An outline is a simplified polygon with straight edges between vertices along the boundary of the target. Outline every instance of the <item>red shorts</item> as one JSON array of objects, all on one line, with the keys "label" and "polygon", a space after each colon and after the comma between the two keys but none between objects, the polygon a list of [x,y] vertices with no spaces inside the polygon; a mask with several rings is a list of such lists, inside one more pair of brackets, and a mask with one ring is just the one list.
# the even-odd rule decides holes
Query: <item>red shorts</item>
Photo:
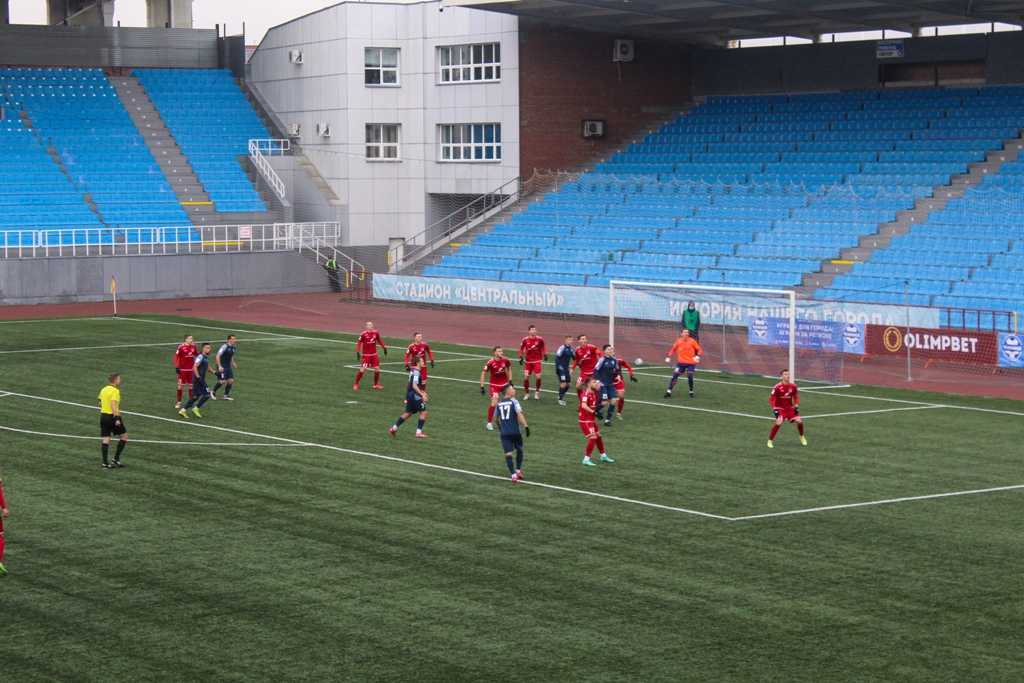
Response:
[{"label": "red shorts", "polygon": [[625,383],[622,377],[619,376],[614,379],[613,385],[616,390],[620,392],[625,391]]},{"label": "red shorts", "polygon": [[786,421],[791,421],[798,417],[799,415],[796,409],[791,407],[792,408],[786,408],[776,409],[779,417]]},{"label": "red shorts", "polygon": [[599,434],[599,430],[595,421],[583,421],[579,421],[579,426],[583,434],[589,438],[593,435]]},{"label": "red shorts", "polygon": [[178,369],[178,379],[180,384],[187,385],[191,385],[194,380],[194,370],[190,369]]},{"label": "red shorts", "polygon": [[524,363],[524,373],[529,374],[542,375],[542,361],[528,361]]},{"label": "red shorts", "polygon": [[497,395],[500,396],[504,390],[505,387],[508,386],[508,382],[503,384],[490,384],[490,395],[493,396]]},{"label": "red shorts", "polygon": [[368,355],[364,354],[362,358],[362,366],[364,369],[371,368],[376,369],[380,367],[378,354]]}]

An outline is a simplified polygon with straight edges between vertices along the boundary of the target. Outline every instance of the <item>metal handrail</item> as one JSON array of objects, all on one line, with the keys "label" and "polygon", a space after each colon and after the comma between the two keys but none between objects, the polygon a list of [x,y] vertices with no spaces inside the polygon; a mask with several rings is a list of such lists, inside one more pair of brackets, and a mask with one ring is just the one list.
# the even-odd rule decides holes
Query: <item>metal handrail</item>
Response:
[{"label": "metal handrail", "polygon": [[[290,148],[290,141],[280,140],[250,139],[248,145],[250,159],[254,165],[281,201],[287,205],[286,190],[284,182],[280,177],[266,158],[263,151],[265,148],[272,156],[276,150],[281,155]],[[275,143],[282,143],[284,144],[275,147]]]},{"label": "metal handrail", "polygon": [[344,272],[346,287],[350,287],[355,280],[364,281],[368,271],[365,265],[328,243],[322,237],[314,236],[306,238],[299,237],[298,250],[301,254],[304,250],[311,254],[318,265],[325,267],[333,260],[337,271]]},{"label": "metal handrail", "polygon": [[[494,190],[479,196],[472,201],[431,224],[418,234],[406,239],[399,245],[389,248],[387,259],[389,269],[395,272],[414,263],[429,254],[438,246],[451,239],[463,228],[472,222],[492,213],[519,197],[521,186],[521,179],[517,177],[506,182]],[[408,252],[409,247],[414,247],[412,253]],[[439,231],[433,238],[428,236]]]},{"label": "metal handrail", "polygon": [[55,257],[162,255],[238,252],[282,251],[294,250],[305,240],[317,239],[326,246],[341,241],[341,224],[336,222],[310,222],[236,225],[198,226],[187,225],[175,226],[120,228],[76,228],[0,231],[0,257],[23,259]]},{"label": "metal handrail", "polygon": [[[567,172],[543,172],[535,169],[533,175],[528,179],[515,178],[504,183],[493,191],[479,196],[470,202],[428,226],[419,233],[390,248],[387,254],[387,264],[390,272],[397,272],[423,259],[448,242],[463,234],[481,221],[517,203],[540,189],[546,191],[557,187],[560,181],[578,178],[579,173]],[[432,237],[428,237],[432,233],[439,233]]]}]

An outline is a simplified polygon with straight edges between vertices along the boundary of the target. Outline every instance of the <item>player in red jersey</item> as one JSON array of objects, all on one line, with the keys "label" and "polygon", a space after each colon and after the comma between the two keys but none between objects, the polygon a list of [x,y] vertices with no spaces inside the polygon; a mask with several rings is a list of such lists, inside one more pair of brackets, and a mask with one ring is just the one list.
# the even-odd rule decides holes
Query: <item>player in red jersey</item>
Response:
[{"label": "player in red jersey", "polygon": [[[616,377],[614,381],[614,386],[617,394],[616,415],[617,419],[621,420],[625,401],[626,385],[621,371]],[[616,357],[621,370],[627,371],[631,382],[639,382],[634,375],[634,369],[627,360],[621,357]],[[611,411],[609,407],[609,420]]]},{"label": "player in red jersey", "polygon": [[5,500],[2,479],[0,479],[0,575],[6,574],[7,570],[3,562],[5,548],[4,529],[4,524],[3,520],[8,517],[9,513]]},{"label": "player in red jersey", "polygon": [[[486,362],[480,376],[480,393],[490,398],[501,395],[510,382],[511,368],[511,361],[505,357],[502,347],[497,346],[492,349],[492,358]],[[493,431],[494,401],[489,401],[488,405],[486,429]],[[490,393],[485,388],[485,378],[489,375]]]},{"label": "player in red jersey", "polygon": [[374,368],[374,378],[373,389],[383,389],[380,380],[381,375],[379,357],[377,349],[378,344],[386,356],[388,352],[387,347],[372,321],[366,321],[364,330],[359,337],[356,343],[356,350],[357,360],[361,360],[361,366],[356,375],[353,386],[353,390],[358,391],[362,377],[369,368]]},{"label": "player in red jersey", "polygon": [[596,412],[601,404],[601,382],[595,378],[590,378],[582,388],[580,396],[579,416],[579,426],[587,441],[585,449],[585,454],[581,462],[586,466],[597,466],[590,457],[596,447],[599,451],[601,462],[614,463],[613,459],[608,456],[597,424]]},{"label": "player in red jersey", "polygon": [[530,383],[530,376],[534,375],[536,379],[536,388],[534,399],[539,400],[541,396],[542,368],[542,361],[546,361],[548,356],[544,339],[537,335],[537,327],[531,324],[528,328],[528,334],[521,342],[518,355],[519,364],[524,366],[524,400],[529,399]]},{"label": "player in red jersey", "polygon": [[176,349],[173,359],[177,381],[177,397],[175,408],[180,409],[185,388],[189,390],[189,398],[192,399],[193,370],[195,358],[199,354],[192,335],[186,335],[183,342]]},{"label": "player in red jersey", "polygon": [[578,345],[572,363],[571,369],[574,370],[578,367],[580,370],[580,375],[577,381],[577,395],[581,396],[593,374],[594,367],[601,356],[601,351],[594,345],[589,343],[586,335],[579,335],[577,339]]},{"label": "player in red jersey", "polygon": [[790,374],[788,370],[782,370],[780,381],[773,387],[770,394],[769,402],[775,416],[775,421],[772,427],[767,444],[768,448],[774,448],[774,440],[780,428],[784,422],[788,421],[796,424],[799,433],[801,445],[806,446],[808,442],[804,434],[804,426],[799,411],[799,396],[797,384],[790,382]]},{"label": "player in red jersey", "polygon": [[[435,366],[435,361],[433,352],[429,345],[423,341],[423,335],[419,332],[414,333],[413,341],[407,348],[404,358],[406,369],[409,370],[416,365],[415,360],[419,356],[429,361],[431,369]],[[427,378],[426,364],[421,368],[422,378],[424,384]]]}]

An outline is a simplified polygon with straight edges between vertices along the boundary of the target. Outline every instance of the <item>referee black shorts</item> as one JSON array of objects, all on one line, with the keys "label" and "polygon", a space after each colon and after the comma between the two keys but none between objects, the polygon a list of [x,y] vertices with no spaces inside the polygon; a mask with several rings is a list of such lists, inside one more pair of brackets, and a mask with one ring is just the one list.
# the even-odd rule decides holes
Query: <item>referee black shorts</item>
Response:
[{"label": "referee black shorts", "polygon": [[100,422],[101,437],[120,436],[126,433],[126,426],[122,417],[103,413]]}]

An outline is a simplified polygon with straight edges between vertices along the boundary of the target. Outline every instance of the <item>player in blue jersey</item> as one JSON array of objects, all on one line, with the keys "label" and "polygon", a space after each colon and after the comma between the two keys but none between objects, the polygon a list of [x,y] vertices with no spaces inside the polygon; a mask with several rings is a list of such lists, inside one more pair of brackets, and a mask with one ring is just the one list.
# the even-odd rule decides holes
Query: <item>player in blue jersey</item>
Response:
[{"label": "player in blue jersey", "polygon": [[[594,366],[593,377],[601,382],[600,397],[600,404],[595,413],[597,419],[603,419],[606,426],[610,426],[614,409],[612,405],[616,400],[618,395],[615,384],[617,379],[621,376],[621,368],[611,345],[605,344],[603,348],[603,354]],[[603,415],[604,408],[607,408],[607,414]]]},{"label": "player in blue jersey", "polygon": [[234,358],[237,351],[237,338],[233,334],[228,336],[225,343],[221,346],[216,355],[216,372],[217,382],[212,390],[212,398],[216,400],[218,390],[223,386],[225,386],[223,400],[233,401],[230,395],[235,381],[234,376],[234,370],[238,368]]},{"label": "player in blue jersey", "polygon": [[566,402],[564,398],[571,384],[572,378],[572,372],[571,365],[575,354],[575,350],[572,345],[573,339],[571,335],[565,336],[563,344],[557,350],[555,356],[555,368],[559,383],[558,401],[559,405],[565,406]]},{"label": "player in blue jersey", "polygon": [[507,467],[514,483],[524,479],[522,469],[524,456],[523,443],[523,434],[529,437],[530,431],[525,415],[519,402],[516,398],[516,390],[512,384],[508,384],[505,388],[501,397],[496,394],[492,398],[495,417],[498,421],[501,441]]},{"label": "player in blue jersey", "polygon": [[200,409],[211,396],[210,390],[206,380],[206,376],[209,369],[209,357],[211,353],[211,347],[210,343],[203,343],[200,354],[196,356],[193,367],[193,377],[192,394],[189,400],[178,412],[183,417],[188,418],[188,408],[192,410],[193,415],[198,418],[202,417]]},{"label": "player in blue jersey", "polygon": [[428,395],[426,391],[424,374],[426,362],[425,356],[416,356],[411,369],[407,385],[407,391],[404,410],[387,432],[394,437],[402,423],[408,419],[414,414],[418,414],[418,420],[415,438],[428,438],[423,430],[428,414],[427,407]]}]

